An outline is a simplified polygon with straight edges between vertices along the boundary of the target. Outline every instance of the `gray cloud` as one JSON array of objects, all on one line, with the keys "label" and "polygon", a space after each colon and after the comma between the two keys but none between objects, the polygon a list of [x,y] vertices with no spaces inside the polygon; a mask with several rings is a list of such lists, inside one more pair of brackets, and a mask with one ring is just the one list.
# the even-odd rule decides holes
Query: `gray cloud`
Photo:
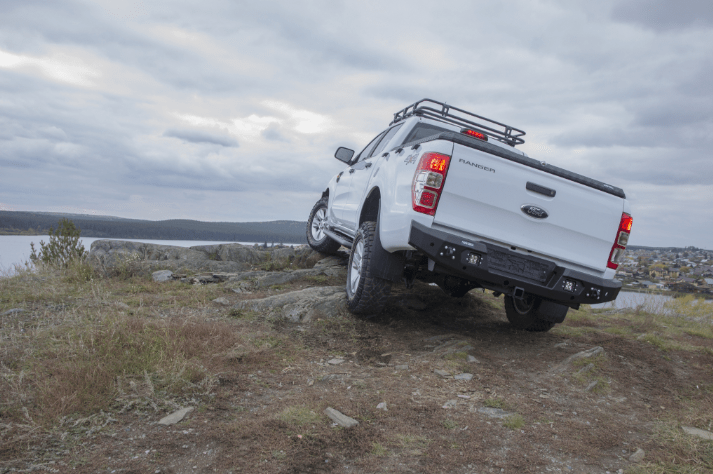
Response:
[{"label": "gray cloud", "polygon": [[238,141],[228,135],[206,132],[207,131],[184,129],[168,129],[163,134],[163,136],[176,138],[193,143],[202,143],[218,145],[225,147],[238,147]]},{"label": "gray cloud", "polygon": [[280,142],[289,143],[289,139],[285,137],[281,131],[279,126],[273,123],[271,124],[260,133],[264,138],[268,140]]},{"label": "gray cloud", "polygon": [[677,29],[703,27],[713,27],[713,4],[707,0],[680,0],[674,3],[664,0],[626,0],[618,3],[612,10],[612,19],[628,22],[643,26],[658,31],[664,32]]},{"label": "gray cloud", "polygon": [[713,246],[708,184],[713,181],[710,150],[713,145],[713,87],[713,32],[709,2],[649,2],[604,0],[598,3],[551,0],[543,2],[515,1],[507,10],[496,4],[455,1],[449,9],[424,1],[378,4],[324,1],[289,3],[205,1],[147,2],[76,1],[54,2],[5,1],[0,19],[0,205],[29,210],[96,209],[99,213],[149,219],[188,218],[208,220],[304,219],[331,176],[343,169],[332,153],[340,144],[358,150],[389,123],[395,111],[424,96],[444,101],[526,130],[525,151],[535,157],[626,189],[636,218],[632,244]]}]

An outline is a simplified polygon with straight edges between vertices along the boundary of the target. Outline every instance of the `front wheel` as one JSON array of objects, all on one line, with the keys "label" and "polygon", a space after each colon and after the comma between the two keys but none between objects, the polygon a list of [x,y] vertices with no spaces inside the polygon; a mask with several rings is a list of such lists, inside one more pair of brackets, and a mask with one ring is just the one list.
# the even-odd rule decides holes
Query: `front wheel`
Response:
[{"label": "front wheel", "polygon": [[346,283],[347,305],[350,311],[355,314],[371,315],[379,313],[384,308],[391,290],[392,282],[371,275],[373,263],[372,259],[376,233],[376,223],[372,221],[363,223],[359,229],[354,240],[350,254]]},{"label": "front wheel", "polygon": [[319,200],[314,206],[309,217],[306,231],[308,243],[312,249],[318,252],[326,254],[334,254],[340,248],[341,244],[332,239],[324,232],[327,222],[328,198],[325,197]]},{"label": "front wheel", "polygon": [[[532,295],[526,294],[524,298],[518,299],[508,295],[504,297],[504,303],[507,318],[514,328],[535,332],[545,332],[550,330],[556,323],[551,320],[559,321],[563,320],[568,309],[566,306],[552,303],[546,304],[542,299]],[[547,314],[543,314],[546,310]]]}]

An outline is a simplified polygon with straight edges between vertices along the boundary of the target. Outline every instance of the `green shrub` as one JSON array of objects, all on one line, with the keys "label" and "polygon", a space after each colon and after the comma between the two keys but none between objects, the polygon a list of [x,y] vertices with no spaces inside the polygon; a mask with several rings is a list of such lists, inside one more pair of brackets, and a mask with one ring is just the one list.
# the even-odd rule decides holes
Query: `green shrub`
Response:
[{"label": "green shrub", "polygon": [[49,230],[49,243],[40,240],[40,248],[38,253],[31,241],[31,251],[30,258],[33,263],[37,264],[39,263],[53,267],[66,268],[75,262],[84,260],[88,254],[79,240],[81,231],[73,222],[65,218],[59,221],[58,227],[56,232],[51,226]]}]

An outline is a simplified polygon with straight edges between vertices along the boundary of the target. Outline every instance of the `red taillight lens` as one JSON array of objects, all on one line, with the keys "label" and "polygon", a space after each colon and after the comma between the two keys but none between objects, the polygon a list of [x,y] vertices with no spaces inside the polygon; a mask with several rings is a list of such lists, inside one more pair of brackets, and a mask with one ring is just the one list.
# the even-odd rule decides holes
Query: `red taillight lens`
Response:
[{"label": "red taillight lens", "polygon": [[444,172],[449,162],[450,158],[449,156],[434,153],[430,153],[423,156],[428,158],[425,161],[424,169],[440,172]]},{"label": "red taillight lens", "polygon": [[633,218],[628,214],[622,212],[622,215],[614,243],[611,250],[609,258],[607,263],[607,267],[613,269],[617,269],[620,261],[624,254],[629,237],[633,222]]},{"label": "red taillight lens", "polygon": [[633,218],[629,215],[623,212],[619,230],[627,233],[631,233],[630,232],[633,222]]},{"label": "red taillight lens", "polygon": [[484,141],[488,141],[487,137],[484,133],[469,129],[465,128],[461,130],[461,134],[462,133],[467,135]]},{"label": "red taillight lens", "polygon": [[450,156],[432,152],[423,154],[415,172],[412,184],[412,205],[414,210],[418,212],[430,215],[435,215],[440,194],[443,188],[450,161]]}]

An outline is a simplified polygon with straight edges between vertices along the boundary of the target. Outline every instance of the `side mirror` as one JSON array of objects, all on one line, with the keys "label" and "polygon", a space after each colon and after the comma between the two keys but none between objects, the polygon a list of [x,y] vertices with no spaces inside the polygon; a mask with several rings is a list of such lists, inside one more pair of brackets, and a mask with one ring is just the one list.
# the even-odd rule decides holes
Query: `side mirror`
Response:
[{"label": "side mirror", "polygon": [[352,158],[354,154],[354,150],[349,149],[344,147],[339,147],[335,153],[335,158],[345,163],[348,163]]}]

